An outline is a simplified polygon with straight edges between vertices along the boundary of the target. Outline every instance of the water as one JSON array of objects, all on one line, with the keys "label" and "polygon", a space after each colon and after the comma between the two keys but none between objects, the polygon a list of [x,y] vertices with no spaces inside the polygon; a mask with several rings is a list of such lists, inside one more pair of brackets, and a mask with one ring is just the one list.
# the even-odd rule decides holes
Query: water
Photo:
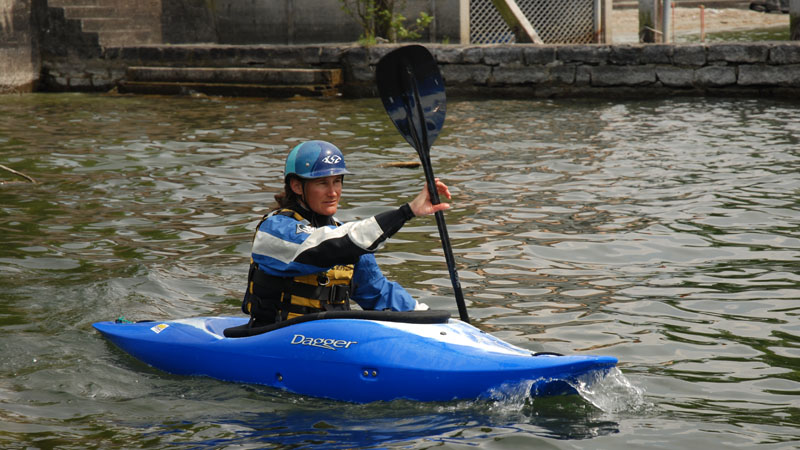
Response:
[{"label": "water", "polygon": [[[793,448],[800,437],[800,321],[800,203],[800,106],[773,100],[679,99],[644,101],[451,101],[444,130],[432,152],[434,168],[456,195],[447,219],[471,318],[478,327],[532,351],[613,355],[620,359],[619,369],[605,379],[577,385],[582,396],[531,399],[512,389],[488,401],[427,404],[400,402],[352,405],[288,394],[268,388],[169,375],[147,367],[108,344],[91,327],[92,322],[124,316],[133,320],[238,313],[252,228],[280,186],[283,158],[290,146],[304,138],[327,138],[342,147],[356,176],[347,177],[341,219],[363,218],[409,199],[422,186],[422,171],[385,165],[417,159],[387,119],[378,100],[235,100],[39,94],[0,97],[0,163],[36,178],[37,185],[3,171],[0,177],[0,372],[0,448],[525,448]],[[416,218],[378,256],[384,272],[424,303],[457,314],[433,220]]]}]

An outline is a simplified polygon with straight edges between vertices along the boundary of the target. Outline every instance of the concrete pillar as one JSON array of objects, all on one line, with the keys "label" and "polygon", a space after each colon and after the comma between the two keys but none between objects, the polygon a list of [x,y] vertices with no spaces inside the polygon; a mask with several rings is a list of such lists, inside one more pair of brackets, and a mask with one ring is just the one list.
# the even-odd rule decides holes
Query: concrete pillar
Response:
[{"label": "concrete pillar", "polygon": [[35,89],[39,79],[41,68],[41,60],[38,43],[38,36],[39,28],[36,22],[39,10],[46,9],[46,3],[42,0],[0,0],[0,93],[13,92],[29,92]]},{"label": "concrete pillar", "polygon": [[612,41],[612,34],[611,29],[613,4],[613,0],[594,0],[593,3],[594,17],[593,15],[595,38],[595,43],[610,44]]},{"label": "concrete pillar", "polygon": [[790,0],[790,40],[800,40],[800,0]]},{"label": "concrete pillar", "polygon": [[671,8],[672,0],[662,0],[662,8],[661,33],[662,31],[661,40],[662,43],[667,43],[671,42],[670,33],[669,33],[671,26]]},{"label": "concrete pillar", "polygon": [[657,18],[658,14],[657,5],[657,0],[639,0],[638,8],[639,24],[639,41],[643,43],[653,43],[657,42]]}]

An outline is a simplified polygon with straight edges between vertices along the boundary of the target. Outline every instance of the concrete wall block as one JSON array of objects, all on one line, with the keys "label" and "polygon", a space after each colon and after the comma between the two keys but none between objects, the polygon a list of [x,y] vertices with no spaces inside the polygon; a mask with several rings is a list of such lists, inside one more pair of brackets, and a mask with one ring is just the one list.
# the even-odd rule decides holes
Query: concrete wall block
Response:
[{"label": "concrete wall block", "polygon": [[319,47],[319,61],[321,65],[330,65],[339,64],[342,58],[344,52],[342,48],[338,46],[332,46],[327,45]]},{"label": "concrete wall block", "polygon": [[676,46],[668,44],[653,44],[649,45],[641,45],[641,53],[639,63],[642,64],[671,64]]},{"label": "concrete wall block", "polygon": [[120,69],[113,69],[109,70],[109,78],[115,83],[120,80],[122,80],[126,78],[126,70],[127,69],[124,68]]},{"label": "concrete wall block", "polygon": [[443,46],[439,45],[431,47],[430,49],[438,63],[443,64],[459,64],[463,62],[463,48],[456,46]]},{"label": "concrete wall block", "polygon": [[591,67],[591,82],[592,86],[635,86],[652,84],[656,82],[656,75],[655,66],[601,66]]},{"label": "concrete wall block", "polygon": [[[212,46],[197,46],[191,50],[191,56],[188,56],[183,62],[184,65],[198,66],[199,65],[201,66],[219,64],[223,63],[215,58],[220,54],[215,52],[215,48]],[[246,59],[243,63],[247,63]]]},{"label": "concrete wall block", "polygon": [[107,48],[104,48],[101,57],[105,60],[115,60],[119,58],[120,56],[120,50],[122,50],[118,47],[111,47]]},{"label": "concrete wall block", "polygon": [[567,85],[571,85],[576,84],[577,72],[577,66],[573,65],[557,65],[549,67],[550,77],[550,81],[552,84]]},{"label": "concrete wall block", "polygon": [[367,52],[368,56],[369,64],[373,65],[377,65],[380,60],[384,56],[397,48],[398,47],[387,45],[378,45],[376,46],[372,46],[367,48]]},{"label": "concrete wall block", "polygon": [[694,71],[694,84],[703,87],[717,87],[733,85],[737,83],[736,67],[730,66],[709,66],[698,69]]},{"label": "concrete wall block", "polygon": [[100,80],[109,78],[109,70],[104,67],[90,67],[86,69],[86,73],[91,79],[96,80],[94,79]]},{"label": "concrete wall block", "polygon": [[348,82],[357,82],[374,81],[374,68],[369,63],[369,54],[367,48],[360,46],[350,46],[343,51],[341,60],[344,69],[345,79]]},{"label": "concrete wall block", "polygon": [[488,83],[492,74],[492,67],[481,65],[448,65],[441,66],[442,75],[446,84],[479,84],[483,85]]},{"label": "concrete wall block", "polygon": [[769,63],[774,64],[796,64],[800,63],[800,42],[795,43],[780,43],[775,45],[770,48]]},{"label": "concrete wall block", "polygon": [[112,58],[116,60],[122,61],[129,64],[134,65],[139,63],[138,48],[134,47],[119,47],[121,48],[106,49],[106,53],[107,57]]},{"label": "concrete wall block", "polygon": [[739,69],[738,84],[744,86],[796,86],[800,85],[800,65],[787,65],[783,66],[765,65],[741,65]]},{"label": "concrete wall block", "polygon": [[497,47],[486,47],[483,52],[483,63],[490,65],[523,65],[523,57],[522,48],[515,46],[499,46]]},{"label": "concrete wall block", "polygon": [[630,44],[628,45],[617,45],[611,47],[611,52],[609,56],[609,62],[613,64],[623,65],[646,64],[671,64],[675,46],[667,44]]},{"label": "concrete wall block", "polygon": [[463,49],[462,56],[463,62],[467,64],[477,64],[482,63],[483,57],[483,47],[467,47]]},{"label": "concrete wall block", "polygon": [[[260,47],[263,56],[260,62],[266,67],[298,67],[303,65],[295,48],[290,46],[264,46]],[[222,46],[218,47],[219,55],[219,60],[226,61],[233,61],[229,58],[227,49],[233,49],[237,51],[233,54],[239,55],[238,47],[230,47]]]},{"label": "concrete wall block", "polygon": [[345,70],[345,78],[347,81],[366,82],[371,82],[375,80],[375,75],[374,68],[368,65],[360,65],[356,66],[349,66],[349,70]]},{"label": "concrete wall block", "polygon": [[71,88],[76,88],[79,90],[84,90],[88,88],[92,87],[91,79],[82,74],[81,76],[71,76],[69,79],[68,86]]},{"label": "concrete wall block", "polygon": [[362,46],[350,46],[345,48],[342,54],[342,59],[347,62],[356,64],[369,65],[369,56],[367,48]]},{"label": "concrete wall block", "polygon": [[641,58],[642,46],[638,45],[618,45],[612,47],[607,61],[612,64],[623,65],[638,65]]},{"label": "concrete wall block", "polygon": [[[231,54],[220,50],[216,45],[209,45],[207,46],[199,46],[195,47],[187,54],[182,56],[181,59],[177,60],[175,65],[186,66],[208,66],[210,67],[222,65],[229,65]],[[240,52],[236,52],[234,57],[243,64],[251,64],[252,62],[248,60],[246,56],[242,56]]]},{"label": "concrete wall block", "polygon": [[656,79],[665,86],[671,87],[684,88],[690,87],[693,85],[694,77],[694,69],[690,68],[685,68],[670,66],[658,66],[656,69]]},{"label": "concrete wall block", "polygon": [[574,62],[589,64],[599,64],[607,62],[611,51],[609,46],[601,45],[573,45],[569,46],[560,46],[557,50],[557,59],[565,63]]},{"label": "concrete wall block", "polygon": [[525,65],[543,65],[550,64],[556,61],[556,46],[550,45],[546,46],[538,45],[522,45],[523,59]]},{"label": "concrete wall block", "polygon": [[591,67],[581,65],[575,67],[575,75],[574,86],[587,86],[591,85],[592,76]]},{"label": "concrete wall block", "polygon": [[517,66],[500,66],[492,68],[492,82],[498,84],[509,85],[540,84],[548,81],[550,77],[549,71],[546,67],[538,66],[531,67]]},{"label": "concrete wall block", "polygon": [[[146,50],[144,54],[140,51],[140,56],[142,59],[152,63],[185,65],[187,61],[191,61],[191,56],[187,57],[187,53],[183,48],[179,47],[166,46],[161,48],[159,52],[152,53],[153,57],[152,59],[149,57],[150,53],[148,48],[144,47],[140,47],[144,50]],[[218,61],[221,55],[215,57],[211,57]]]},{"label": "concrete wall block", "polygon": [[738,44],[720,44],[708,46],[708,62],[714,62],[721,61],[733,63],[749,63],[747,64],[766,62],[769,55],[769,48],[763,45],[750,45],[742,43]]},{"label": "concrete wall block", "polygon": [[315,45],[311,45],[307,46],[298,48],[298,53],[297,57],[302,65],[294,67],[298,67],[317,66],[322,64],[322,57],[321,46]]},{"label": "concrete wall block", "polygon": [[685,45],[675,46],[672,59],[674,64],[679,65],[704,66],[707,61],[705,45],[700,44],[698,45]]}]

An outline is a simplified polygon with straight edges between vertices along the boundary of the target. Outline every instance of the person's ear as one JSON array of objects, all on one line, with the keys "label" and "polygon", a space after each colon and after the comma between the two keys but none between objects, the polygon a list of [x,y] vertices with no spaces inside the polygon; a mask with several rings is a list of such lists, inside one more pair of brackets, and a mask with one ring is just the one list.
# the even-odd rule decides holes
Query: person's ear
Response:
[{"label": "person's ear", "polygon": [[301,197],[303,196],[303,183],[300,179],[292,177],[294,178],[289,179],[290,187],[295,194]]}]

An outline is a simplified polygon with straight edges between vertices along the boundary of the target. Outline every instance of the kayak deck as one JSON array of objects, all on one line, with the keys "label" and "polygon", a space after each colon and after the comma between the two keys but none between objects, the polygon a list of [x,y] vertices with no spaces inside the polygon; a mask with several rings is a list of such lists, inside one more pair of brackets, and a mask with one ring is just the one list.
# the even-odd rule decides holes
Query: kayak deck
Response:
[{"label": "kayak deck", "polygon": [[[247,324],[247,317],[203,317],[165,321],[130,323],[100,322],[93,326],[117,346],[149,365],[173,374],[207,376],[227,381],[262,384],[300,394],[353,402],[387,401],[399,398],[422,401],[439,401],[486,398],[498,390],[530,383],[532,395],[549,395],[575,392],[569,385],[588,373],[605,372],[617,364],[616,358],[604,356],[533,354],[458,320],[423,320],[419,323],[364,318],[344,318],[347,314],[301,321],[247,337],[225,337],[226,331]],[[421,319],[432,319],[435,315],[428,314]]]}]

